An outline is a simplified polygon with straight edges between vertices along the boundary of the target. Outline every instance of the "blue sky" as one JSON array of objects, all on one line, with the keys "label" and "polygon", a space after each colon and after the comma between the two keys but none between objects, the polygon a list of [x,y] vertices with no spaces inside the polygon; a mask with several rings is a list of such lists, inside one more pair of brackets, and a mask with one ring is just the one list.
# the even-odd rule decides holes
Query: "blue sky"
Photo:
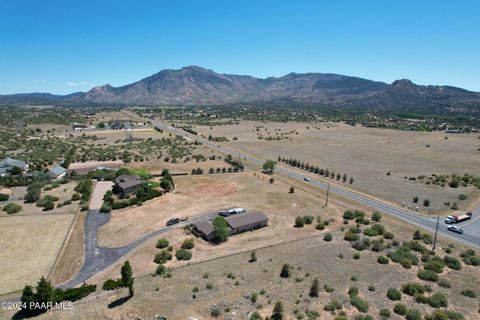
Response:
[{"label": "blue sky", "polygon": [[37,92],[66,93],[89,90],[95,85],[109,84],[116,86],[127,84],[167,68],[177,69],[189,65],[199,65],[221,73],[247,74],[260,77],[281,76],[290,72],[330,72],[357,76],[388,82],[405,77],[419,84],[448,84],[480,92],[480,1],[431,1],[423,0],[291,1],[227,1],[180,1],[114,1],[0,0],[0,93]]}]

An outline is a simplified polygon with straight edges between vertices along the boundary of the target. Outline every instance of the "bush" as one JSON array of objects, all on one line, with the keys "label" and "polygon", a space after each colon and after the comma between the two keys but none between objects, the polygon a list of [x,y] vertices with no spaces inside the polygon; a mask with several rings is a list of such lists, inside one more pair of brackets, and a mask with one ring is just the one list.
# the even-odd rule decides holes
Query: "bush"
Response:
[{"label": "bush", "polygon": [[379,222],[381,219],[381,213],[377,211],[376,211],[372,213],[372,220],[376,222]]},{"label": "bush", "polygon": [[437,273],[442,273],[443,271],[444,264],[443,260],[439,260],[439,258],[435,259],[432,259],[424,263],[424,269],[427,270]]},{"label": "bush", "polygon": [[378,257],[377,262],[381,264],[388,264],[389,262],[389,258],[382,255]]},{"label": "bush", "polygon": [[63,205],[71,205],[72,203],[72,201],[70,200],[65,200],[64,202],[63,200]]},{"label": "bush", "polygon": [[6,212],[8,214],[12,214],[20,212],[22,210],[22,206],[15,203],[10,203],[6,205],[2,208],[2,211]]},{"label": "bush", "polygon": [[473,290],[469,289],[464,289],[466,290],[462,290],[461,293],[464,296],[472,298],[476,298],[477,296],[477,295]]},{"label": "bush", "polygon": [[332,241],[332,235],[329,233],[327,233],[324,237],[324,241],[325,241],[329,242]]},{"label": "bush", "polygon": [[158,253],[156,254],[154,260],[155,263],[160,264],[166,263],[168,261],[172,259],[172,255],[169,250],[165,249]]},{"label": "bush", "polygon": [[460,313],[447,310],[436,310],[430,315],[425,316],[425,320],[464,320],[464,316]]},{"label": "bush", "polygon": [[466,200],[467,199],[467,195],[462,193],[463,194],[459,194],[458,197],[459,200]]},{"label": "bush", "polygon": [[176,251],[175,255],[177,259],[178,260],[182,260],[186,261],[191,259],[192,257],[192,253],[189,251],[184,249],[180,249]]},{"label": "bush", "polygon": [[383,236],[383,238],[391,240],[392,239],[394,239],[394,237],[393,233],[386,231],[384,231]]},{"label": "bush", "polygon": [[448,305],[448,303],[447,299],[444,294],[440,293],[435,293],[430,297],[428,298],[428,302],[427,302],[431,307],[436,308],[445,307],[445,309]]},{"label": "bush", "polygon": [[169,242],[167,239],[163,238],[162,238],[157,241],[157,243],[156,248],[163,249],[168,247],[169,246]]},{"label": "bush", "polygon": [[9,199],[9,195],[7,194],[0,193],[0,202],[3,201],[7,201]]},{"label": "bush", "polygon": [[181,249],[185,249],[189,250],[194,248],[195,244],[194,243],[194,239],[192,238],[187,238],[187,240],[186,238],[182,244]]},{"label": "bush", "polygon": [[389,318],[391,314],[389,310],[387,309],[382,309],[379,311],[379,315],[383,318]]},{"label": "bush", "polygon": [[393,309],[394,313],[398,314],[403,316],[404,315],[407,313],[407,307],[405,305],[401,304],[395,304],[394,308]]},{"label": "bush", "polygon": [[114,290],[120,287],[121,287],[122,283],[121,279],[117,279],[113,280],[114,279],[108,279],[103,283],[102,288],[104,290]]},{"label": "bush", "polygon": [[166,273],[167,269],[163,264],[161,264],[157,266],[155,273],[157,275],[164,275]]},{"label": "bush", "polygon": [[352,306],[356,307],[358,311],[366,313],[367,312],[368,312],[369,307],[368,302],[362,299],[356,295],[352,295],[351,297],[350,295],[350,302],[352,305]]},{"label": "bush", "polygon": [[400,263],[403,267],[408,269],[409,268],[413,265],[417,265],[418,264],[418,260],[417,256],[416,256],[410,252],[411,249],[407,246],[402,246],[400,247],[394,251],[388,253],[388,257],[393,261],[397,263]]},{"label": "bush", "polygon": [[360,259],[361,256],[360,253],[354,253],[353,258],[353,259],[357,260]]},{"label": "bush", "polygon": [[105,213],[107,213],[111,211],[112,209],[111,205],[107,202],[104,202],[101,207],[100,210],[100,212]]},{"label": "bush", "polygon": [[393,301],[397,301],[401,300],[401,293],[398,289],[394,288],[389,288],[386,295],[389,299]]},{"label": "bush", "polygon": [[441,278],[443,279],[440,279],[437,283],[440,287],[447,288],[451,288],[451,284],[447,279]]},{"label": "bush", "polygon": [[343,307],[343,305],[339,302],[336,300],[332,300],[329,304],[325,305],[324,310],[327,311],[332,311],[330,312],[337,310],[341,310]]},{"label": "bush", "polygon": [[425,281],[437,282],[438,280],[438,275],[436,272],[429,270],[419,270],[417,274],[417,276],[421,279]]},{"label": "bush", "polygon": [[319,222],[319,224],[318,222],[315,228],[318,230],[324,230],[325,228],[325,224],[323,222]]},{"label": "bush", "polygon": [[350,296],[354,295],[358,295],[359,290],[358,289],[357,287],[350,287],[348,291],[348,295]]},{"label": "bush", "polygon": [[408,309],[405,315],[405,319],[408,320],[420,320],[422,319],[422,315],[421,314],[418,310],[414,309]]},{"label": "bush", "polygon": [[407,283],[403,285],[402,284],[401,291],[404,293],[408,295],[413,296],[417,294],[421,294],[425,293],[426,289],[422,284],[416,283]]},{"label": "bush", "polygon": [[445,256],[444,258],[444,262],[446,266],[452,269],[457,270],[461,270],[461,264],[460,260],[457,259],[451,256]]},{"label": "bush", "polygon": [[470,249],[463,252],[462,252],[460,256],[462,257],[464,263],[468,265],[476,266],[480,266],[480,256],[478,256],[476,255],[474,250]]}]

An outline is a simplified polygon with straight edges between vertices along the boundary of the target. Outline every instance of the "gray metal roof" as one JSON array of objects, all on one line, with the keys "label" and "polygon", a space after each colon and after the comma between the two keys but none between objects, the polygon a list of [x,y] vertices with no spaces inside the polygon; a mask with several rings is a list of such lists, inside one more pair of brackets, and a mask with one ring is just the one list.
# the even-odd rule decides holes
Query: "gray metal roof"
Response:
[{"label": "gray metal roof", "polygon": [[249,213],[232,215],[226,218],[225,219],[231,228],[235,229],[244,226],[248,225],[265,221],[268,221],[268,217],[264,214],[261,212],[253,212]]},{"label": "gray metal roof", "polygon": [[66,172],[66,169],[59,165],[56,165],[49,169],[51,170],[48,170],[58,176]]},{"label": "gray metal roof", "polygon": [[25,168],[26,164],[26,162],[22,160],[19,160],[7,157],[7,158],[4,159],[0,161],[0,167],[14,167]]}]

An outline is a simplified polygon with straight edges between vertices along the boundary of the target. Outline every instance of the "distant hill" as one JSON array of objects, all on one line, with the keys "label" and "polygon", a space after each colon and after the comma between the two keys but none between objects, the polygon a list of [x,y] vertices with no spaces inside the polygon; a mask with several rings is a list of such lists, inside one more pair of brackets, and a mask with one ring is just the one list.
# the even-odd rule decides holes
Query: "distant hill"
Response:
[{"label": "distant hill", "polygon": [[244,75],[221,74],[196,66],[191,66],[176,70],[167,69],[136,82],[115,88],[110,85],[98,86],[87,92],[79,92],[63,96],[44,93],[0,95],[0,103],[53,103],[57,102],[91,104],[122,104],[163,105],[167,104],[184,105],[228,104],[237,103],[289,103],[376,110],[427,111],[461,109],[480,112],[480,93],[449,86],[425,86],[417,85],[408,80],[397,80],[391,84],[337,74],[307,73],[302,74],[291,73],[281,77],[256,78]]}]

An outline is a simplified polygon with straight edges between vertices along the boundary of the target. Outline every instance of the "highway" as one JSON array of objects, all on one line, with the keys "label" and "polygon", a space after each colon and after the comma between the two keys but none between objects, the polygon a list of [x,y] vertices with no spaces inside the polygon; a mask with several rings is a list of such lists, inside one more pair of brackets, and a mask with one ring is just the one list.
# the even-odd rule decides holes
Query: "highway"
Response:
[{"label": "highway", "polygon": [[[425,229],[433,233],[436,227],[437,217],[430,217],[391,204],[362,194],[350,189],[338,186],[334,184],[330,184],[329,192],[346,198],[384,213],[388,214],[406,222]],[[460,235],[447,230],[447,226],[443,221],[445,217],[440,217],[438,234],[444,237],[464,244],[476,248],[480,248],[480,206],[473,211],[473,219],[457,225],[464,229],[464,233]],[[181,129],[172,127],[158,121],[154,121],[154,126],[160,129],[167,130],[184,137],[189,140],[196,140],[213,149],[225,153],[232,154],[232,156],[237,156],[244,160],[247,160],[257,165],[262,166],[266,159],[261,159],[245,152],[217,143],[209,141],[203,138],[189,133]],[[310,181],[304,181],[305,175],[295,169],[282,166],[277,166],[274,173],[283,175],[296,180],[316,186],[323,190],[327,190],[329,184],[321,180],[313,178],[309,174]]]}]

